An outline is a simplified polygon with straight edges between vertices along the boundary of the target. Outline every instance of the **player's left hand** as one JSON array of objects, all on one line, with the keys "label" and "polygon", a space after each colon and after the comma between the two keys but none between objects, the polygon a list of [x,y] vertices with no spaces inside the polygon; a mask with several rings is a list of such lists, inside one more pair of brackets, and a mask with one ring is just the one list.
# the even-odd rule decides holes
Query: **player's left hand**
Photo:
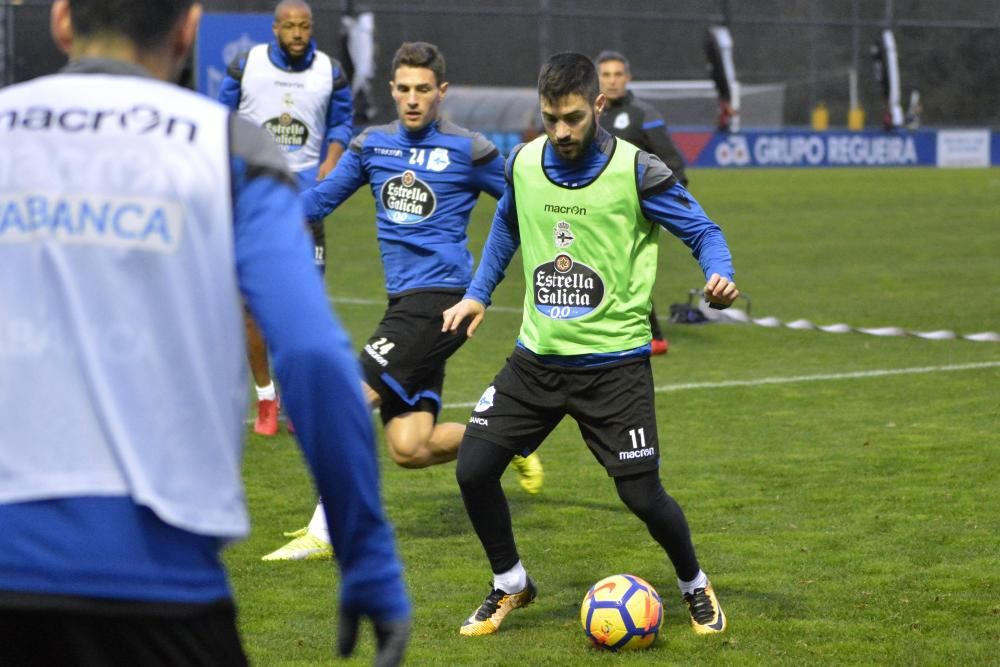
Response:
[{"label": "player's left hand", "polygon": [[[407,644],[409,640],[411,623],[409,619],[390,622],[373,621],[376,639],[376,654],[374,663],[375,667],[395,667],[402,664]],[[360,621],[360,616],[346,612],[342,609],[339,619],[337,641],[337,651],[339,656],[345,658],[352,654],[356,645]]]},{"label": "player's left hand", "polygon": [[739,296],[740,292],[735,283],[726,278],[714,273],[713,273],[707,282],[703,289],[704,297],[709,303],[716,304],[726,307],[730,306],[735,300]]}]

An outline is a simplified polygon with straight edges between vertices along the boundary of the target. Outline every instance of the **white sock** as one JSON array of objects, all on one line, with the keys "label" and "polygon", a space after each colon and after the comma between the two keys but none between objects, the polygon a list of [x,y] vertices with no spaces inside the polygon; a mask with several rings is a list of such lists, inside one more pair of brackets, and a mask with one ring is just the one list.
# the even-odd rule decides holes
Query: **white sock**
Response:
[{"label": "white sock", "polygon": [[692,594],[696,588],[705,588],[708,584],[708,579],[706,574],[701,569],[693,580],[688,582],[678,579],[678,584],[682,595],[687,594]]},{"label": "white sock", "polygon": [[264,387],[256,386],[256,391],[258,400],[275,400],[276,396],[276,390],[273,381]]},{"label": "white sock", "polygon": [[308,532],[317,538],[329,544],[330,540],[329,532],[324,512],[322,503],[318,503],[311,519],[308,525]]},{"label": "white sock", "polygon": [[519,559],[514,567],[504,573],[494,574],[494,581],[493,585],[494,589],[500,589],[508,593],[517,593],[523,590],[527,584],[527,576],[526,571]]}]

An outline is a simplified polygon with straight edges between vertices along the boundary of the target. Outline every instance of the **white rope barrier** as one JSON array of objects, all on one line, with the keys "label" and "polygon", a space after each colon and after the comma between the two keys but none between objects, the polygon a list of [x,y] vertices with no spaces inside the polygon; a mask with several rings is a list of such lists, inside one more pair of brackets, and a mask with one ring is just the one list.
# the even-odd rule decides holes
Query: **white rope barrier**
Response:
[{"label": "white rope barrier", "polygon": [[[838,334],[857,333],[883,337],[901,337],[910,336],[928,340],[967,340],[977,342],[1000,342],[1000,333],[989,331],[967,334],[959,334],[951,330],[911,331],[898,327],[861,328],[842,323],[826,325],[817,325],[805,319],[799,319],[789,322],[783,322],[774,317],[751,318],[746,311],[733,307],[723,310],[710,309],[706,302],[702,301],[695,306],[709,321],[749,324],[770,328],[778,328],[783,327],[795,330],[812,330]],[[384,301],[339,296],[330,300],[336,303],[348,305],[384,305]],[[497,306],[491,306],[489,312],[522,313],[521,308]],[[658,319],[669,323],[669,317],[661,315]],[[692,290],[695,294],[700,294],[700,290]]]},{"label": "white rope barrier", "polygon": [[989,331],[966,334],[960,334],[950,330],[918,331],[907,330],[900,327],[891,326],[870,328],[856,327],[843,323],[838,323],[827,325],[817,325],[805,319],[783,322],[774,317],[751,318],[746,311],[732,307],[725,310],[712,310],[703,302],[697,306],[709,321],[749,324],[770,328],[784,327],[795,330],[812,330],[838,334],[857,333],[882,337],[904,337],[909,336],[929,340],[967,340],[977,342],[1000,342],[1000,333]]}]

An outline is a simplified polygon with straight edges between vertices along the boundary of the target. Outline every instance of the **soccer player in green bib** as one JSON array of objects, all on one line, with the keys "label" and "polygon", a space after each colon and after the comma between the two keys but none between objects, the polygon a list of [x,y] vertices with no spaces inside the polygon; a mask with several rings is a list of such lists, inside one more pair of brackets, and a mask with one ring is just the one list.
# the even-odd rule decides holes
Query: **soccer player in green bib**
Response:
[{"label": "soccer player in green bib", "polygon": [[567,414],[575,418],[585,443],[613,479],[621,500],[645,525],[671,561],[696,634],[723,633],[727,621],[710,582],[699,565],[683,510],[661,485],[653,381],[649,359],[651,334],[648,319],[657,261],[657,235],[661,225],[691,248],[705,275],[704,297],[717,307],[728,307],[738,296],[731,256],[721,231],[660,159],[600,129],[598,119],[606,104],[594,65],[584,54],[562,53],[550,57],[540,71],[538,86],[545,135],[512,151],[506,163],[506,184],[475,277],[463,300],[444,312],[444,331],[456,331],[468,317],[470,337],[483,319],[491,295],[516,251],[521,248],[526,288],[521,329],[512,355],[476,404],[460,446],[456,474],[467,513],[484,548],[494,576],[491,590],[482,604],[460,627],[462,636],[494,634],[508,613],[533,601],[538,590],[520,560],[500,477],[515,454],[530,455]]}]

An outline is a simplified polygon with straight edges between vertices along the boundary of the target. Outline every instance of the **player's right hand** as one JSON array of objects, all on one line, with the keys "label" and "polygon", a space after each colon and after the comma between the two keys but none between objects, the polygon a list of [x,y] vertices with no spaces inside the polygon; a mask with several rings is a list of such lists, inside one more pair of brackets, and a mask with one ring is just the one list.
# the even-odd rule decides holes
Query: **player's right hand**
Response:
[{"label": "player's right hand", "polygon": [[[374,621],[374,627],[376,639],[376,654],[374,663],[375,667],[395,667],[402,663],[409,638],[411,624],[409,619],[389,622],[381,621]],[[360,617],[342,609],[339,618],[337,641],[337,651],[339,656],[345,658],[352,654],[356,645],[360,621]]]},{"label": "player's right hand", "polygon": [[484,318],[486,309],[485,305],[473,299],[465,298],[453,306],[443,312],[443,325],[441,331],[454,333],[466,318],[472,317],[467,332],[467,337],[472,337],[475,331]]},{"label": "player's right hand", "polygon": [[703,289],[704,299],[711,304],[725,308],[730,306],[735,300],[739,296],[740,292],[735,283],[727,278],[713,272]]}]

